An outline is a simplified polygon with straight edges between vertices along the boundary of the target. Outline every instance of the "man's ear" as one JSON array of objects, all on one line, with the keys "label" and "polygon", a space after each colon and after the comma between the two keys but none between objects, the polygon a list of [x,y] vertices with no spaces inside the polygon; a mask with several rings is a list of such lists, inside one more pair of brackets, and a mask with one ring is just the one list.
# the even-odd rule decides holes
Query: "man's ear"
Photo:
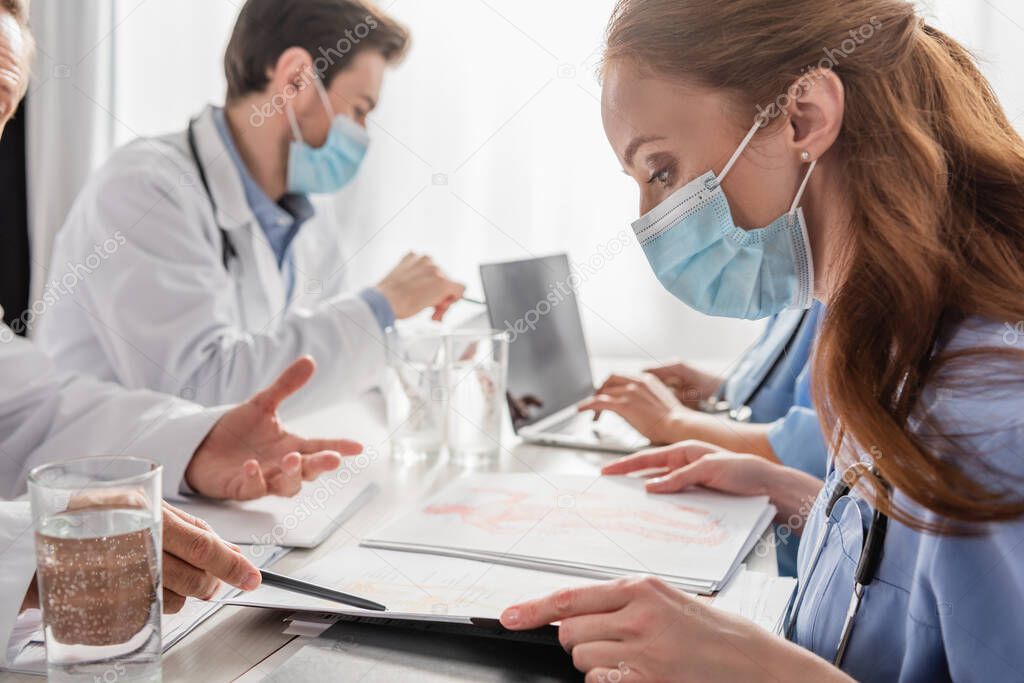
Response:
[{"label": "man's ear", "polygon": [[313,97],[317,96],[312,86],[312,79],[317,77],[313,69],[313,61],[309,52],[302,48],[292,47],[282,53],[274,66],[268,71],[269,91],[272,95],[282,95],[289,101],[293,101],[297,109],[302,109],[302,100],[308,96],[307,91],[312,91]]},{"label": "man's ear", "polygon": [[840,78],[831,69],[816,69],[805,74],[795,83],[791,92],[800,92],[799,96],[793,99],[787,109],[789,120],[788,140],[796,157],[808,151],[811,160],[821,159],[834,145],[841,131],[845,110],[845,88]]}]

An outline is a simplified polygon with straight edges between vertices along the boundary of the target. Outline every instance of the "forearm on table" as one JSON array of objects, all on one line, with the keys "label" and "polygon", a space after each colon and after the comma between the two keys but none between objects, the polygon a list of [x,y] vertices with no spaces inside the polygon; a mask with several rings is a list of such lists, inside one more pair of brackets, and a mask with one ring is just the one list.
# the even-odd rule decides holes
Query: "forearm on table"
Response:
[{"label": "forearm on table", "polygon": [[680,440],[697,440],[713,444],[727,451],[757,455],[763,457],[772,462],[778,463],[779,459],[776,455],[768,438],[769,425],[741,423],[713,415],[694,411],[682,423],[679,430]]}]

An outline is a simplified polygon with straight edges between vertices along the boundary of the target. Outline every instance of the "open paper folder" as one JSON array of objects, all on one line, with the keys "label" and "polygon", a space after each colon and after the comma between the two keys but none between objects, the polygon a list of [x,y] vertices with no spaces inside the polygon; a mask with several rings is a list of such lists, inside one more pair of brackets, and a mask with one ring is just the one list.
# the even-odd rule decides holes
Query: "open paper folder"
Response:
[{"label": "open paper folder", "polygon": [[684,590],[700,594],[713,594],[726,584],[769,525],[777,512],[765,496],[743,498],[705,491],[692,491],[669,495],[648,494],[641,479],[582,476],[551,476],[536,474],[484,474],[458,479],[413,513],[379,531],[363,542],[363,546],[477,560],[498,564],[599,579],[607,579],[636,574],[653,574]]},{"label": "open paper folder", "polygon": [[[474,626],[498,619],[503,610],[513,604],[545,596],[560,589],[593,585],[597,580],[448,557],[354,547],[335,551],[295,576],[300,579],[386,603],[389,609],[384,613],[366,610],[265,586],[250,593],[236,595],[225,602],[232,604],[293,611],[292,622],[304,624],[301,630],[314,636],[337,621],[338,615],[368,619],[378,624],[382,618],[403,622],[435,623]],[[795,579],[774,577],[741,570],[714,602],[715,606],[745,617],[769,630],[777,630],[795,586]]]}]

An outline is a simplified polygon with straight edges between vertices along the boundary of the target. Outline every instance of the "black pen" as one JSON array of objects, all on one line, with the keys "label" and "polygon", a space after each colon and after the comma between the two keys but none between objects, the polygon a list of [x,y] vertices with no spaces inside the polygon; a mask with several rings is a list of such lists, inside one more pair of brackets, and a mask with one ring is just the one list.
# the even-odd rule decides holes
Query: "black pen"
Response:
[{"label": "black pen", "polygon": [[487,306],[486,302],[480,299],[476,299],[468,296],[464,296],[460,299],[464,302],[482,306]]},{"label": "black pen", "polygon": [[367,610],[378,611],[387,611],[384,605],[359,597],[328,588],[264,570],[261,570],[263,584],[296,593],[327,600]]}]

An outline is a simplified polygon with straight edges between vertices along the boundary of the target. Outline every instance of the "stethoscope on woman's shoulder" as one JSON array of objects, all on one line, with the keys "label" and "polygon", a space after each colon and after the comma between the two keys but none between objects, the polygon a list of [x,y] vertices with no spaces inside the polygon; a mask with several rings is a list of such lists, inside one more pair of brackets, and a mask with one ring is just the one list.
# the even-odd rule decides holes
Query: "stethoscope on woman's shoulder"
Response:
[{"label": "stethoscope on woman's shoulder", "polygon": [[[860,607],[866,589],[875,579],[881,562],[888,525],[888,517],[875,508],[869,528],[862,544],[862,549],[855,569],[853,593],[848,607],[833,663],[837,667],[841,667],[853,629],[855,619]],[[849,494],[854,486],[864,474],[868,473],[881,480],[881,476],[876,467],[865,463],[858,463],[847,469],[836,484],[824,510],[826,526],[814,550],[808,571],[804,577],[795,599],[791,604],[786,622],[785,637],[791,641],[801,605],[805,597],[810,578],[815,571],[834,523],[831,517],[834,508],[838,501]],[[883,490],[889,495],[889,488],[883,482]]]},{"label": "stethoscope on woman's shoulder", "polygon": [[[218,209],[203,165],[199,155],[194,132],[195,118],[189,121],[187,132],[187,139],[190,153],[197,168],[200,182],[206,194],[213,211],[214,219],[218,219]],[[238,258],[238,252],[234,247],[227,232],[218,223],[218,227],[222,240],[222,262],[226,270],[230,270],[230,262]]]}]

